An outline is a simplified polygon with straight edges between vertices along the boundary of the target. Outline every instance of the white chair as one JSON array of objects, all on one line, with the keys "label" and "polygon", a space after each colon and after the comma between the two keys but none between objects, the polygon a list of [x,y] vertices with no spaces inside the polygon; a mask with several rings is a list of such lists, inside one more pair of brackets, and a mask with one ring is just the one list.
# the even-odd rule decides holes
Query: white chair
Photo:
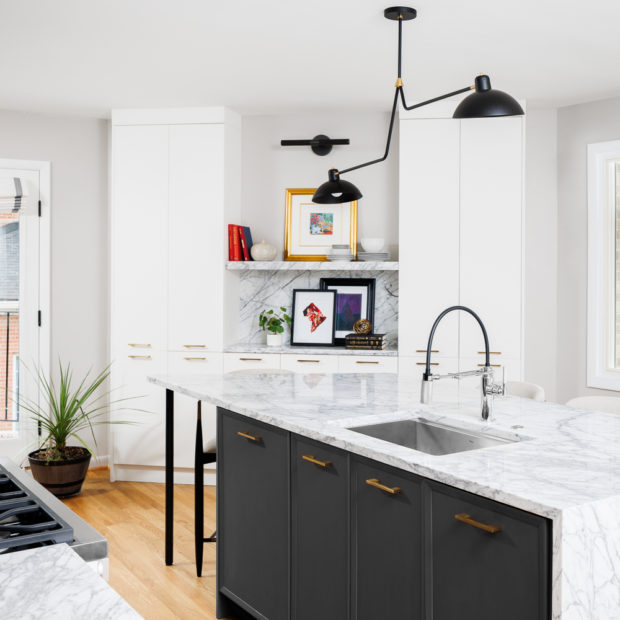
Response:
[{"label": "white chair", "polygon": [[616,414],[620,414],[620,397],[596,396],[585,396],[571,399],[566,404],[567,406],[575,408],[592,410]]},{"label": "white chair", "polygon": [[545,400],[545,393],[542,387],[534,383],[514,381],[508,381],[506,384],[506,392],[507,394],[542,402]]}]

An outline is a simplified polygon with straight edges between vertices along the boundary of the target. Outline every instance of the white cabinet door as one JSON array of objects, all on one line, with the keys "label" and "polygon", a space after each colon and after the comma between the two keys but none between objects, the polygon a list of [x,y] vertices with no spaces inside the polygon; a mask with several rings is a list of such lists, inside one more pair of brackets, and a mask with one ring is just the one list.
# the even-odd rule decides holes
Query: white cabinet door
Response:
[{"label": "white cabinet door", "polygon": [[[520,358],[522,337],[522,257],[523,121],[521,116],[491,119],[468,119],[461,122],[461,236],[460,243],[461,303],[477,312],[487,328],[491,349],[501,353],[503,358]],[[459,313],[461,335],[460,340],[460,357],[474,356],[484,349],[482,334],[479,327],[469,315]]]},{"label": "white cabinet door", "polygon": [[[414,380],[421,381],[425,366],[425,356],[423,355],[408,357],[400,357],[398,370],[399,374],[409,376]],[[431,357],[431,372],[434,374],[445,374],[454,372],[458,372],[459,366],[459,362],[458,358],[438,357]]]},{"label": "white cabinet door", "polygon": [[265,354],[243,353],[226,353],[224,356],[224,372],[242,371],[259,369],[263,370],[276,369],[280,369],[280,354]]},{"label": "white cabinet door", "polygon": [[394,373],[398,372],[398,358],[394,356],[365,356],[339,355],[339,367],[338,371],[342,373]]},{"label": "white cabinet door", "polygon": [[305,355],[281,354],[281,368],[285,370],[290,370],[297,373],[315,373],[338,372],[338,355]]},{"label": "white cabinet door", "polygon": [[170,177],[168,230],[169,234],[169,322],[168,341],[170,350],[221,350],[223,317],[222,313],[223,243],[227,238],[223,220],[224,184],[224,125],[178,125],[170,127]]},{"label": "white cabinet door", "polygon": [[[400,126],[400,164],[399,259],[401,264],[399,279],[399,351],[401,355],[410,356],[426,349],[430,329],[438,314],[446,308],[459,302],[459,121],[452,119],[417,119],[401,121]],[[439,357],[458,357],[458,315],[446,316],[436,334],[433,347]]]},{"label": "white cabinet door", "polygon": [[167,253],[168,157],[168,128],[164,126],[143,126],[133,127],[122,126],[113,128],[112,145],[112,240],[111,246],[112,270],[112,353],[117,353],[131,344],[149,345],[156,350],[163,350],[166,346]]}]

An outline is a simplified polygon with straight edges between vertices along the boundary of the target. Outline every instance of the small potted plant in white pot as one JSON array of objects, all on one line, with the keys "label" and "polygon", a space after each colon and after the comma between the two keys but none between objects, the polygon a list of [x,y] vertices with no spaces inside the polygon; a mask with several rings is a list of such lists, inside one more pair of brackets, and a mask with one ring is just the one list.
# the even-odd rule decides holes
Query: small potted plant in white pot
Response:
[{"label": "small potted plant in white pot", "polygon": [[287,313],[287,309],[284,307],[279,307],[280,312],[278,313],[272,309],[268,310],[264,310],[260,313],[259,320],[259,327],[268,332],[267,337],[267,346],[282,346],[282,335],[284,331],[284,325],[291,325],[291,318]]}]

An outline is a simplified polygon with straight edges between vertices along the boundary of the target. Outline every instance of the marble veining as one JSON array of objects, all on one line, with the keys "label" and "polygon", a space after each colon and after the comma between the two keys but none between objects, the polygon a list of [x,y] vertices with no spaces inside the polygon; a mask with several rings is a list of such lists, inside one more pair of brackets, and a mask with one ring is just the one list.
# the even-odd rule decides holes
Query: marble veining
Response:
[{"label": "marble veining", "polygon": [[239,343],[224,348],[224,352],[237,353],[246,353],[267,354],[271,353],[278,354],[303,355],[342,355],[365,356],[382,356],[393,357],[397,356],[398,352],[394,345],[389,346],[383,350],[349,349],[342,347],[309,347],[285,345],[277,347],[259,343]]},{"label": "marble veining", "polygon": [[[239,315],[238,342],[250,344],[265,344],[265,333],[258,326],[258,318],[261,311],[266,308],[277,308],[281,306],[292,309],[292,289],[318,289],[321,277],[340,278],[376,278],[374,332],[379,333],[387,333],[389,345],[394,348],[396,344],[398,324],[398,271],[372,271],[366,268],[363,273],[354,273],[334,270],[332,265],[331,270],[327,272],[294,269],[275,271],[247,270],[239,272]],[[283,337],[290,338],[288,328]]]},{"label": "marble veining", "polygon": [[[552,547],[553,553],[552,596],[553,618],[565,620],[618,620],[620,613],[620,416],[574,409],[553,403],[543,403],[512,397],[495,399],[495,420],[484,423],[479,418],[479,395],[472,387],[449,383],[436,385],[433,405],[419,404],[419,383],[404,374],[308,374],[220,375],[150,377],[151,382],[305,436],[551,519],[553,523]],[[516,443],[441,456],[433,456],[357,433],[346,427],[420,416],[457,427],[519,438]]]},{"label": "marble veining", "polygon": [[142,618],[66,544],[58,544],[11,553],[0,556],[0,617],[4,620],[38,620],[42,618],[53,620],[111,620],[132,620]]}]

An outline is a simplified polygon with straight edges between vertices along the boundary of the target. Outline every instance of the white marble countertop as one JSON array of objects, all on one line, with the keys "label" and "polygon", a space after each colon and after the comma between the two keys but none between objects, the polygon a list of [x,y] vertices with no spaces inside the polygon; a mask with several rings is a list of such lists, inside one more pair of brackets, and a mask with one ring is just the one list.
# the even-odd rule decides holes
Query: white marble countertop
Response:
[{"label": "white marble countertop", "polygon": [[132,620],[142,618],[65,543],[6,554],[0,556],[0,617],[4,620],[83,620]]},{"label": "white marble countertop", "polygon": [[[382,374],[205,375],[150,377],[153,383],[282,428],[473,493],[547,517],[553,521],[553,618],[589,620],[620,619],[620,428],[620,416],[570,408],[560,405],[510,397],[495,399],[495,421],[481,422],[478,390],[471,382],[438,382],[435,386],[434,405],[419,404],[419,383],[406,375]],[[420,417],[464,428],[521,439],[514,443],[436,457],[357,433],[346,427]]]},{"label": "white marble countertop", "polygon": [[347,349],[343,346],[325,347],[310,347],[283,345],[281,346],[267,346],[266,344],[250,343],[238,343],[224,348],[225,353],[287,354],[296,355],[342,355],[365,356],[383,356],[394,357],[398,355],[398,351],[396,347],[388,345],[386,349],[382,350],[352,349]]}]

